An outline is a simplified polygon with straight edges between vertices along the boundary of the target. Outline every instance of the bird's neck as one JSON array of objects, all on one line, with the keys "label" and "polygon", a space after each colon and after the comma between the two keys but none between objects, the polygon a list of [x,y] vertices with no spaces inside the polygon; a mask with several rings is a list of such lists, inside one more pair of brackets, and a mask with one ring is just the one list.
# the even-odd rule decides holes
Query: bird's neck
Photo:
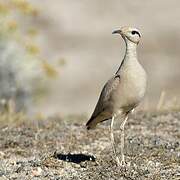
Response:
[{"label": "bird's neck", "polygon": [[131,40],[125,39],[123,40],[125,40],[126,48],[125,55],[123,59],[117,72],[115,73],[118,74],[119,74],[122,67],[127,65],[128,64],[134,63],[134,61],[137,61],[137,44],[130,41]]},{"label": "bird's neck", "polygon": [[137,44],[132,42],[128,40],[125,41],[126,45],[126,50],[124,58],[125,59],[133,58],[134,60],[134,58],[137,59]]}]

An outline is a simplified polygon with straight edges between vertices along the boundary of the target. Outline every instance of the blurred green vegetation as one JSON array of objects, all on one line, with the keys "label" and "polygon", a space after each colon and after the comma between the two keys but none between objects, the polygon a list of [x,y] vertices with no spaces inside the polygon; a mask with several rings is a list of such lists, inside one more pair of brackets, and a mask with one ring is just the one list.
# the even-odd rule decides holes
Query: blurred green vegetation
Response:
[{"label": "blurred green vegetation", "polygon": [[50,82],[57,77],[58,73],[54,65],[50,64],[48,60],[44,60],[47,58],[41,56],[41,49],[36,41],[38,36],[39,32],[37,28],[33,26],[32,19],[37,17],[40,13],[39,9],[26,0],[0,0],[0,77],[0,84],[2,88],[0,90],[0,107],[1,109],[10,104],[9,101],[14,101],[14,108],[18,111],[27,110],[33,103],[38,101],[47,94],[50,86]]}]

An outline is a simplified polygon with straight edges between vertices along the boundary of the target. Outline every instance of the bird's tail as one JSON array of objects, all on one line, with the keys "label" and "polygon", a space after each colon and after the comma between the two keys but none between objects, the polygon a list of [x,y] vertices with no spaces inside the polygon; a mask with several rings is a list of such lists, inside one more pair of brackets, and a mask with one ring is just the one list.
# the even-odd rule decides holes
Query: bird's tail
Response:
[{"label": "bird's tail", "polygon": [[108,117],[104,118],[106,117],[102,118],[101,116],[97,117],[93,118],[95,117],[91,117],[87,123],[86,124],[87,129],[89,130],[90,129],[94,129],[98,123],[105,121],[110,119],[112,117]]},{"label": "bird's tail", "polygon": [[88,119],[90,120],[86,123],[86,126],[87,130],[92,129],[94,129],[95,128],[97,124],[95,120],[94,122],[94,119],[90,118],[92,119]]}]

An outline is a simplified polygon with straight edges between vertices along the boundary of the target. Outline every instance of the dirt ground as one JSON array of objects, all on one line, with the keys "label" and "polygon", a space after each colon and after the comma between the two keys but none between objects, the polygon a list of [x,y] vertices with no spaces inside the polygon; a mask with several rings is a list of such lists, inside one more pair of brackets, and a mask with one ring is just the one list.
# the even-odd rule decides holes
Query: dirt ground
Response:
[{"label": "dirt ground", "polygon": [[[87,131],[84,126],[86,119],[85,117],[76,117],[72,116],[63,119],[58,117],[50,118],[46,120],[38,120],[30,121],[26,120],[14,122],[10,124],[1,119],[0,140],[0,179],[16,179],[20,180],[29,179],[58,179],[63,180],[68,179],[81,180],[92,179],[96,180],[101,179],[114,179],[121,180],[125,179],[132,180],[147,179],[158,180],[162,179],[167,180],[180,179],[180,112],[175,112],[171,113],[140,113],[132,115],[129,119],[125,129],[126,137],[125,155],[127,163],[125,167],[117,167],[113,155],[110,142],[108,123],[105,123],[97,127],[95,130]],[[120,147],[120,131],[116,123],[115,132],[118,154]]]}]

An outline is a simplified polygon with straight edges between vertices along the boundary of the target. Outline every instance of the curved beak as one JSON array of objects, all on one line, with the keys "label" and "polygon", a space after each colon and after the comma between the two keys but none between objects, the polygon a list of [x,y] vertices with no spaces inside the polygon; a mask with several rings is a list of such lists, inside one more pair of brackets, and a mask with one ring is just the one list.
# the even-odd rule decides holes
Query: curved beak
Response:
[{"label": "curved beak", "polygon": [[113,34],[118,34],[122,35],[122,30],[118,29],[120,30],[116,30],[111,33]]}]

